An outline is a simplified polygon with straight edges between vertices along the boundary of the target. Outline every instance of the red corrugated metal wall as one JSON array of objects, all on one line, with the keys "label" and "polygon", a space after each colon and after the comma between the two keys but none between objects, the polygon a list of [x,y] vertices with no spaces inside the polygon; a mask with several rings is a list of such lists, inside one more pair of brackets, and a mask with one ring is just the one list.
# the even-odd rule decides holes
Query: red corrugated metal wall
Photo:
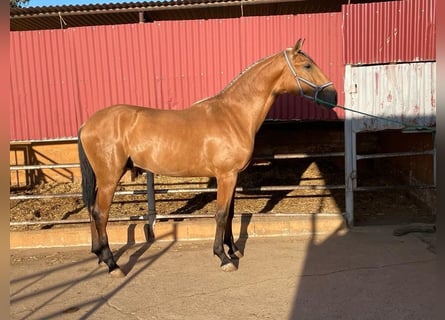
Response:
[{"label": "red corrugated metal wall", "polygon": [[71,39],[70,32],[62,31],[55,32],[51,31],[34,31],[26,32],[12,33],[10,39],[11,52],[10,56],[11,80],[10,135],[11,140],[66,137],[71,136],[76,132],[80,119],[78,97],[78,81],[76,75],[76,65],[71,41],[65,41],[67,37]]},{"label": "red corrugated metal wall", "polygon": [[345,46],[345,64],[372,64],[417,61],[430,61],[436,59],[436,49],[435,12],[436,0],[406,0],[400,1],[379,2],[366,4],[347,5],[343,6]]},{"label": "red corrugated metal wall", "polygon": [[[44,31],[10,32],[11,82],[10,140],[46,139],[76,136],[78,127],[95,111],[115,103],[126,103],[166,109],[185,109],[195,101],[218,93],[239,73],[257,60],[293,45],[298,37],[305,38],[304,50],[312,56],[335,84],[339,93],[339,104],[344,104],[344,64],[375,64],[393,62],[436,60],[435,27],[435,0],[405,0],[343,6],[342,13],[332,13],[208,20],[166,21],[157,23],[91,27]],[[267,117],[272,119],[332,120],[345,118],[342,110],[327,111],[302,98],[281,95]]]},{"label": "red corrugated metal wall", "polygon": [[[76,28],[64,30],[12,32],[10,36],[11,76],[11,140],[21,140],[59,138],[76,136],[78,127],[95,111],[115,103],[127,103],[166,109],[185,109],[195,101],[216,94],[244,69],[257,60],[291,46],[301,37],[306,39],[303,49],[315,60],[335,84],[339,93],[340,103],[343,102],[343,76],[344,72],[341,23],[342,13],[329,13],[289,16],[253,17],[237,19],[196,20],[186,21],[168,21],[150,24],[138,24]],[[325,110],[304,99],[288,96],[281,96],[267,117],[277,119],[331,120],[344,117],[341,110],[337,113]]]}]

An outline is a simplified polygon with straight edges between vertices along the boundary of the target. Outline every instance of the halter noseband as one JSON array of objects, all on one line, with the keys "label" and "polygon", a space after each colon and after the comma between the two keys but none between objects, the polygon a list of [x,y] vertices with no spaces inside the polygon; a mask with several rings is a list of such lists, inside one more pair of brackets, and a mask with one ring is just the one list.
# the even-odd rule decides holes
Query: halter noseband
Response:
[{"label": "halter noseband", "polygon": [[[301,96],[313,100],[317,103],[317,97],[319,92],[320,92],[325,88],[329,86],[333,85],[333,82],[328,82],[319,86],[299,76],[298,75],[295,69],[291,63],[287,53],[287,50],[284,50],[283,53],[287,64],[299,88]],[[315,93],[313,97],[305,94],[304,93],[300,83],[300,81],[302,81],[313,88],[315,91]]]}]

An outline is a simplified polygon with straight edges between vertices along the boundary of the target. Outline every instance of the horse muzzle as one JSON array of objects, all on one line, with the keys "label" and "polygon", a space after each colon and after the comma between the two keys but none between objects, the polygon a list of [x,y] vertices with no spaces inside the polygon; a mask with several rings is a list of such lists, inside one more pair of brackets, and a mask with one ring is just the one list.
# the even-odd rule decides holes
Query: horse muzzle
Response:
[{"label": "horse muzzle", "polygon": [[318,91],[316,91],[314,99],[316,103],[328,109],[331,109],[337,106],[337,92],[333,85],[324,88]]}]

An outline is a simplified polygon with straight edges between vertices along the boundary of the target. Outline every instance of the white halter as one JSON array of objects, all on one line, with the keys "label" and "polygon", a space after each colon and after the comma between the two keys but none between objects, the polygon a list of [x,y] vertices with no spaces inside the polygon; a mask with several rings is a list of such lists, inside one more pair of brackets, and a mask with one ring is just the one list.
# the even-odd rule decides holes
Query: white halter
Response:
[{"label": "white halter", "polygon": [[[329,86],[333,85],[333,82],[328,82],[324,84],[319,86],[299,76],[298,75],[289,58],[287,52],[287,50],[284,50],[283,53],[287,64],[299,88],[301,96],[313,100],[317,103],[317,97],[319,92],[320,92],[325,88]],[[300,81],[302,81],[313,88],[314,88],[315,92],[313,97],[305,94],[304,93],[300,83]]]}]

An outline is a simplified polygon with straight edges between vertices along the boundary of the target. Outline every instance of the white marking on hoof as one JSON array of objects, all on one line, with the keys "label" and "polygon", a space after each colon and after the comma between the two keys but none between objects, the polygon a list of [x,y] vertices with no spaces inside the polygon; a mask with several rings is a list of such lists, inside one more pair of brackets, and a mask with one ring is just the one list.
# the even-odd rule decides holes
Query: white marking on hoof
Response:
[{"label": "white marking on hoof", "polygon": [[226,264],[221,266],[221,269],[226,272],[232,272],[237,270],[237,267],[232,263],[228,263]]},{"label": "white marking on hoof", "polygon": [[125,275],[120,268],[117,268],[110,272],[110,276],[114,278],[121,278],[125,277]]},{"label": "white marking on hoof", "polygon": [[243,254],[239,251],[237,251],[233,254],[239,259],[241,259],[243,256]]}]

